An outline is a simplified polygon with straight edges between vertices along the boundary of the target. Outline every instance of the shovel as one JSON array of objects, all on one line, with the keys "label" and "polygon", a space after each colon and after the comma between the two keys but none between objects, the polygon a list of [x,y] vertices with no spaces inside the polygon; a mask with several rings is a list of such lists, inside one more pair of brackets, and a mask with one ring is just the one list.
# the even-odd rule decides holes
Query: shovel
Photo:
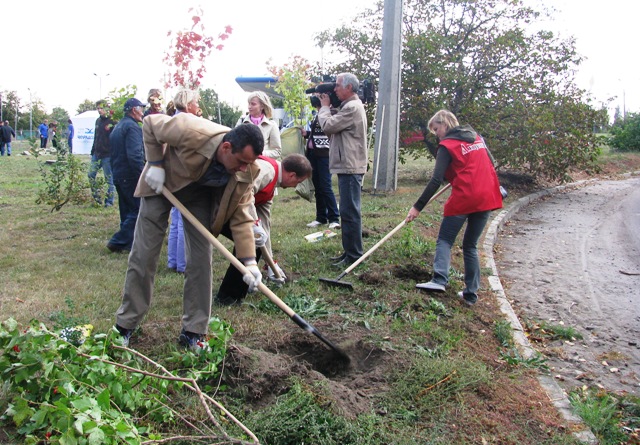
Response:
[{"label": "shovel", "polygon": [[[163,187],[162,193],[167,200],[175,207],[179,210],[183,217],[187,219],[212,245],[222,253],[225,258],[229,261],[243,274],[249,273],[244,264],[237,259],[233,254],[226,249],[218,239],[203,226],[200,222],[170,191]],[[326,338],[314,327],[298,315],[264,284],[260,282],[258,289],[295,322],[301,328],[317,337],[334,351],[340,358],[348,363],[350,359],[348,355]]]},{"label": "shovel", "polygon": [[[393,235],[398,231],[406,224],[406,220],[404,220],[399,224],[390,232],[386,235],[352,264],[335,279],[323,278],[319,278],[319,280],[330,285],[347,288],[351,290],[353,289],[353,285],[349,282],[341,281],[342,278],[349,273],[359,265]],[[436,192],[428,202],[427,205],[437,198],[443,193],[450,188],[450,183],[449,183]]]}]

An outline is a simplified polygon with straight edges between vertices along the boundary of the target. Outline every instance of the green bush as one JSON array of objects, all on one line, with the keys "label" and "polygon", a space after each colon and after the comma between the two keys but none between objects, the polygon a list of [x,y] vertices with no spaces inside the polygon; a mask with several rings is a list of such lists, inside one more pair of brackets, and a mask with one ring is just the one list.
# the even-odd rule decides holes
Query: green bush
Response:
[{"label": "green bush", "polygon": [[611,131],[612,135],[609,144],[616,149],[620,151],[640,151],[640,114],[632,113],[627,115],[622,127],[613,126]]}]

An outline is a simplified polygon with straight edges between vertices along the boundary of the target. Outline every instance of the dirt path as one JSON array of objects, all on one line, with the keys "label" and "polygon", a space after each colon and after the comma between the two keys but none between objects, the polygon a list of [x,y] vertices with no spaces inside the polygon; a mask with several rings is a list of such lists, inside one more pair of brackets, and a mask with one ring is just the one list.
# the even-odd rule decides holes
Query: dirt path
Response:
[{"label": "dirt path", "polygon": [[548,357],[548,363],[560,385],[567,390],[584,385],[597,385],[612,391],[625,391],[632,394],[640,394],[640,177],[625,180],[590,183],[545,197],[523,208],[504,225],[498,235],[496,262],[507,296],[521,320],[542,321],[575,329],[583,336],[582,340],[569,341],[537,342],[535,338],[530,338],[534,346]]}]

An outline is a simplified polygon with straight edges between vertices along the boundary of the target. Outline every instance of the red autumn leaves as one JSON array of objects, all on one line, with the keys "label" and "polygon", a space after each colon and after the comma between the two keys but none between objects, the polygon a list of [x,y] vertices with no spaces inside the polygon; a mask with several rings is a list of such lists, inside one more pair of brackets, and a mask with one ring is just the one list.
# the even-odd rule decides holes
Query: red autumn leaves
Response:
[{"label": "red autumn leaves", "polygon": [[[172,50],[166,53],[163,61],[169,65],[169,80],[165,83],[165,87],[178,86],[194,89],[198,87],[206,72],[205,62],[213,49],[221,50],[225,47],[221,42],[225,41],[231,34],[233,30],[231,26],[227,25],[222,33],[217,36],[217,40],[205,34],[204,26],[201,22],[202,10],[198,8],[192,18],[193,25],[190,30],[178,31],[172,41]],[[173,35],[170,30],[168,36]]]}]

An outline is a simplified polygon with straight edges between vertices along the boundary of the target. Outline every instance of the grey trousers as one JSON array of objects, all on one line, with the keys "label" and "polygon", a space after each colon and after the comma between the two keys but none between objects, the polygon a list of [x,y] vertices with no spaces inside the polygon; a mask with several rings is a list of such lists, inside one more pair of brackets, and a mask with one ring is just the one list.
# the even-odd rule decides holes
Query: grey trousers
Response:
[{"label": "grey trousers", "polygon": [[[152,299],[155,275],[172,205],[162,196],[141,198],[141,205],[135,229],[133,244],[129,257],[121,305],[116,313],[116,324],[127,329],[134,329],[139,326],[150,307]],[[183,305],[182,328],[187,331],[199,334],[207,334],[211,309],[212,287],[212,246],[206,238],[201,235],[193,225],[184,218],[185,250],[186,264],[183,294]],[[196,218],[206,227],[210,224],[213,197],[212,188],[192,184],[174,194]]]}]

